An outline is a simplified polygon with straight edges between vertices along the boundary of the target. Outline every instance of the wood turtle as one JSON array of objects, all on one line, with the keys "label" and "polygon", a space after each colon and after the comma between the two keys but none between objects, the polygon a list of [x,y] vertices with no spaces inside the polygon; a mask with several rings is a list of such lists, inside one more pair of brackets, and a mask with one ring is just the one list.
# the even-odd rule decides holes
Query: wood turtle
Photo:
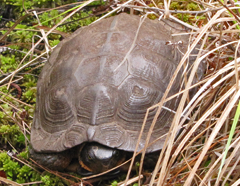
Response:
[{"label": "wood turtle", "polygon": [[[107,170],[122,162],[126,151],[133,152],[139,135],[147,108],[158,103],[161,99],[176,68],[182,57],[181,52],[185,52],[188,44],[188,36],[174,36],[170,35],[184,28],[170,21],[162,21],[145,19],[138,32],[141,17],[122,13],[100,21],[96,23],[78,30],[68,38],[63,40],[54,50],[50,58],[43,68],[38,81],[37,101],[34,119],[31,132],[32,157],[39,163],[52,169],[63,170],[69,165],[73,157],[77,157],[81,166],[92,172],[97,173]],[[173,116],[169,110],[163,109],[160,114],[151,137],[150,143],[168,132]],[[139,150],[144,147],[146,136],[157,109],[150,111],[142,138],[139,145]],[[160,150],[164,143],[165,138],[163,137],[147,149],[148,153]],[[178,76],[177,81],[175,81],[169,95],[173,95],[180,90],[181,76]],[[177,98],[167,102],[164,106],[175,111],[178,104]],[[177,45],[178,41],[183,41],[182,45]]]}]

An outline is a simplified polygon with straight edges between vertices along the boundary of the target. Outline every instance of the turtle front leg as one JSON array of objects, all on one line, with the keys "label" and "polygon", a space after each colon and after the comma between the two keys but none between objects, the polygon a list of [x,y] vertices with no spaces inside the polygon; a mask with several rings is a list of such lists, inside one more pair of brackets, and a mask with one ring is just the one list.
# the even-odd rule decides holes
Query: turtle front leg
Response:
[{"label": "turtle front leg", "polygon": [[41,153],[34,151],[35,150],[31,148],[29,149],[30,155],[30,157],[39,164],[44,167],[51,169],[51,170],[62,171],[68,167],[73,157],[72,153],[68,150],[62,152],[54,153]]}]

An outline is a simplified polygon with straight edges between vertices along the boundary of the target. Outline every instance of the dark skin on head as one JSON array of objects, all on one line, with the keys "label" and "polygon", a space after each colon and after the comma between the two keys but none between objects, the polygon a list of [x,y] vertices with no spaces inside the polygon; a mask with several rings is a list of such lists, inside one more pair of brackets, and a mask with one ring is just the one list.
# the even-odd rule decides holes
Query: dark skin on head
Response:
[{"label": "dark skin on head", "polygon": [[[97,143],[87,143],[79,150],[78,159],[81,166],[81,167],[93,174],[95,174],[103,172],[113,168],[120,164],[124,161],[126,156],[125,157],[126,152],[117,149],[111,148],[101,145]],[[86,173],[80,172],[81,176],[82,175]]]},{"label": "dark skin on head", "polygon": [[[113,168],[121,164],[125,161],[131,158],[133,153],[112,148],[102,145],[98,143],[85,143],[79,151],[78,158],[79,164],[81,165],[81,169],[79,170],[78,168],[78,173],[83,176],[87,176],[104,172]],[[155,167],[160,151],[155,151],[157,152],[152,152],[148,154],[146,154],[144,161],[144,166],[147,170],[151,170]],[[110,175],[115,175],[121,171],[125,172],[128,171],[129,166],[129,162],[119,168],[112,171],[107,174]],[[138,155],[135,160],[135,161],[140,162],[140,155]],[[134,169],[136,167],[133,167],[133,171]]]},{"label": "dark skin on head", "polygon": [[[36,162],[44,167],[51,169],[51,170],[76,172],[83,176],[87,176],[104,172],[117,166],[124,162],[126,159],[126,154],[127,152],[120,150],[108,147],[95,142],[90,143],[86,143],[71,149],[64,151],[56,153],[39,153],[30,148],[30,155]],[[116,173],[120,171],[119,170],[112,172],[112,173]],[[73,161],[77,159],[79,161]]]}]

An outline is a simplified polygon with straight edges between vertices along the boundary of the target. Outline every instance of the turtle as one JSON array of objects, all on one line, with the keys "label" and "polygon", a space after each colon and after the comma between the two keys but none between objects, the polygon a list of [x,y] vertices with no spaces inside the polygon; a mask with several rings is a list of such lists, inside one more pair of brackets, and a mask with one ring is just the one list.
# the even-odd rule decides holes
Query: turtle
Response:
[{"label": "turtle", "polygon": [[[104,19],[91,25],[79,29],[70,36],[59,43],[44,66],[39,77],[37,85],[37,100],[31,132],[32,158],[41,164],[53,170],[65,170],[76,156],[81,167],[95,174],[112,168],[124,161],[126,152],[134,152],[147,109],[160,101],[176,68],[182,57],[182,52],[186,51],[189,37],[185,35],[172,36],[172,34],[184,29],[178,24],[167,20],[161,21],[145,18],[144,22],[140,16],[121,13],[121,14]],[[170,109],[163,109],[158,118],[149,142],[151,142],[166,134],[169,130],[173,115],[172,110],[176,110],[179,99],[174,98],[163,105]],[[139,150],[143,149],[147,135],[157,108],[150,110],[139,146]],[[147,148],[147,153],[159,151],[163,146],[166,137],[162,137],[158,141]],[[180,91],[181,81],[180,74],[174,82],[169,94],[170,96]]]}]

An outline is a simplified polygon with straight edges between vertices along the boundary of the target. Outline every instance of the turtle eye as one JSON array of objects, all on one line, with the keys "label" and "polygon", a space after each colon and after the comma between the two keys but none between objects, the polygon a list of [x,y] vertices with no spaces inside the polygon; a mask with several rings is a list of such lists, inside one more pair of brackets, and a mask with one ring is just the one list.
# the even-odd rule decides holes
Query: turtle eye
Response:
[{"label": "turtle eye", "polygon": [[88,160],[92,160],[92,157],[88,154],[87,156]]},{"label": "turtle eye", "polygon": [[119,154],[120,154],[118,150],[116,150],[114,154],[115,156],[119,156]]}]

